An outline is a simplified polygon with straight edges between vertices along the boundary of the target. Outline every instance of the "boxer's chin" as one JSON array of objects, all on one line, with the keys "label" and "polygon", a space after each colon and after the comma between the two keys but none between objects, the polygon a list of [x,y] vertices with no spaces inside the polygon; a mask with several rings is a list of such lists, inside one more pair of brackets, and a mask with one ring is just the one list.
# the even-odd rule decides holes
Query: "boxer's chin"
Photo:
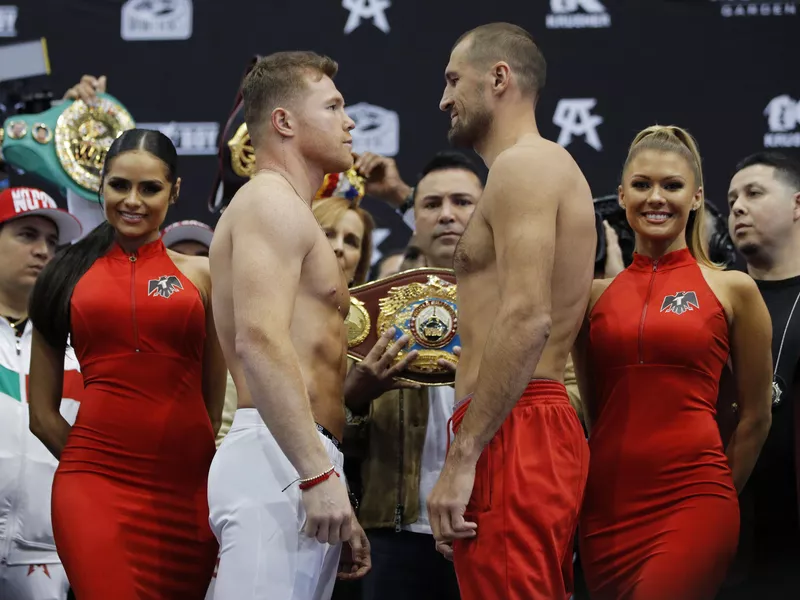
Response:
[{"label": "boxer's chin", "polygon": [[475,109],[475,114],[470,116],[469,120],[463,120],[460,115],[455,124],[450,129],[448,133],[448,141],[455,147],[459,147],[474,148],[483,139],[489,134],[492,122],[492,116],[487,110]]},{"label": "boxer's chin", "polygon": [[451,145],[455,147],[467,147],[471,148],[476,140],[475,133],[477,132],[472,131],[469,127],[459,122],[448,131],[448,139]]},{"label": "boxer's chin", "polygon": [[349,150],[341,153],[339,156],[333,155],[329,156],[325,168],[325,173],[339,173],[349,170],[353,165],[353,160],[352,155]]}]

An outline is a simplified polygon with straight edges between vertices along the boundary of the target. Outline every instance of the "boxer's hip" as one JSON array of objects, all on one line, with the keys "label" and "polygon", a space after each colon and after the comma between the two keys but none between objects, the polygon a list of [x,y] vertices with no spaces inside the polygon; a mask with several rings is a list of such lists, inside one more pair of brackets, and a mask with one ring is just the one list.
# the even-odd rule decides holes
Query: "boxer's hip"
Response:
[{"label": "boxer's hip", "polygon": [[[239,504],[246,499],[253,500],[267,496],[272,497],[276,502],[287,501],[294,504],[299,497],[296,488],[300,476],[281,449],[273,434],[263,421],[256,409],[238,409],[235,414],[231,428],[214,456],[208,476],[209,507],[212,513],[213,523],[215,510],[229,503]],[[344,481],[343,465],[344,457],[338,446],[339,442],[324,428],[317,426],[318,435],[336,471]]]},{"label": "boxer's hip", "polygon": [[[232,436],[229,446],[243,439],[247,440],[248,434],[262,436],[265,447],[277,452],[288,462],[274,437],[255,408],[243,408],[236,411],[228,436]],[[343,456],[341,452],[341,442],[329,430],[318,423],[315,423],[316,428],[322,442],[334,466],[340,471],[343,464]]]},{"label": "boxer's hip", "polygon": [[[501,596],[513,600],[536,598],[567,598],[572,585],[571,566],[572,544],[588,472],[589,451],[583,430],[563,384],[553,380],[532,380],[478,460],[472,494],[465,513],[465,519],[479,524],[475,539],[459,540],[454,544],[455,564],[464,600]],[[471,401],[469,396],[458,405],[453,417],[453,430],[457,433]]]},{"label": "boxer's hip", "polygon": [[[302,532],[306,516],[298,483],[299,475],[285,455],[255,409],[238,409],[231,428],[214,457],[210,471],[208,484],[209,518],[212,530],[219,541],[221,553],[218,573],[215,582],[214,597],[219,600],[254,600],[260,598],[277,598],[289,600],[320,600],[331,597],[341,545],[322,544]],[[318,427],[318,435],[343,483],[343,457],[330,433]]]}]

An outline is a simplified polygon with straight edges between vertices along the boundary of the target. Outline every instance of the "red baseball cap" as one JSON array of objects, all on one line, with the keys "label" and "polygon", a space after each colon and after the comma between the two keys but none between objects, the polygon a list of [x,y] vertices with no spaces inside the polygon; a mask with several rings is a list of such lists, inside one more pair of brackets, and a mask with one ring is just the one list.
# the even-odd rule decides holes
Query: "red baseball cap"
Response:
[{"label": "red baseball cap", "polygon": [[54,200],[45,192],[34,188],[22,187],[14,187],[0,192],[0,224],[19,218],[31,216],[39,216],[52,220],[57,227],[59,238],[58,244],[67,244],[81,237],[82,231],[82,226],[79,220],[67,211],[59,208]]},{"label": "red baseball cap", "polygon": [[211,243],[213,236],[213,229],[206,224],[196,220],[182,220],[165,227],[161,234],[161,238],[164,245],[168,248],[177,243],[185,241],[194,241],[202,244],[210,248]]}]

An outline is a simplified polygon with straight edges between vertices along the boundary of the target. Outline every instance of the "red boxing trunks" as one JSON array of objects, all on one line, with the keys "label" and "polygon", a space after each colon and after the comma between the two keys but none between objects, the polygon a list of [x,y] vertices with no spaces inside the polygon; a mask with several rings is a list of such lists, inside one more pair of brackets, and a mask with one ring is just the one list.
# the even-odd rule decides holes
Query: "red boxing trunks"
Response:
[{"label": "red boxing trunks", "polygon": [[[466,509],[465,520],[477,523],[477,537],[454,541],[454,561],[462,600],[485,600],[490,597],[507,600],[544,600],[567,599],[573,590],[572,560],[574,539],[588,471],[589,451],[584,432],[562,383],[549,380],[532,380],[491,441],[484,449],[477,464],[473,492]],[[458,405],[452,419],[454,432],[457,432],[470,401],[469,397]]]}]

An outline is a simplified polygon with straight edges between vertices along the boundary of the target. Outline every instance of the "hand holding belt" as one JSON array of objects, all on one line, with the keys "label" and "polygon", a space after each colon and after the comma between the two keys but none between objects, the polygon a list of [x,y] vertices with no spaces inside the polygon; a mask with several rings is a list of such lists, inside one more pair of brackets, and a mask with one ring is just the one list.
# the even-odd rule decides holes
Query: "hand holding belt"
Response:
[{"label": "hand holding belt", "polygon": [[44,112],[33,115],[14,115],[5,121],[1,138],[3,158],[11,165],[27,172],[33,173],[60,187],[65,196],[67,188],[90,201],[99,202],[98,196],[100,176],[107,151],[113,141],[125,130],[135,128],[135,123],[128,111],[111,94],[99,93],[95,105],[89,106],[81,100],[66,101]]},{"label": "hand holding belt", "polygon": [[421,268],[399,273],[377,281],[351,288],[351,304],[347,319],[348,333],[348,355],[358,361],[363,360],[383,333],[394,325],[396,340],[406,333],[411,339],[407,348],[400,352],[394,362],[398,362],[410,351],[417,350],[418,356],[398,378],[428,386],[451,385],[454,379],[454,373],[439,366],[438,359],[444,359],[457,363],[458,359],[452,349],[461,344],[457,331],[457,312],[455,276],[453,270]]}]

